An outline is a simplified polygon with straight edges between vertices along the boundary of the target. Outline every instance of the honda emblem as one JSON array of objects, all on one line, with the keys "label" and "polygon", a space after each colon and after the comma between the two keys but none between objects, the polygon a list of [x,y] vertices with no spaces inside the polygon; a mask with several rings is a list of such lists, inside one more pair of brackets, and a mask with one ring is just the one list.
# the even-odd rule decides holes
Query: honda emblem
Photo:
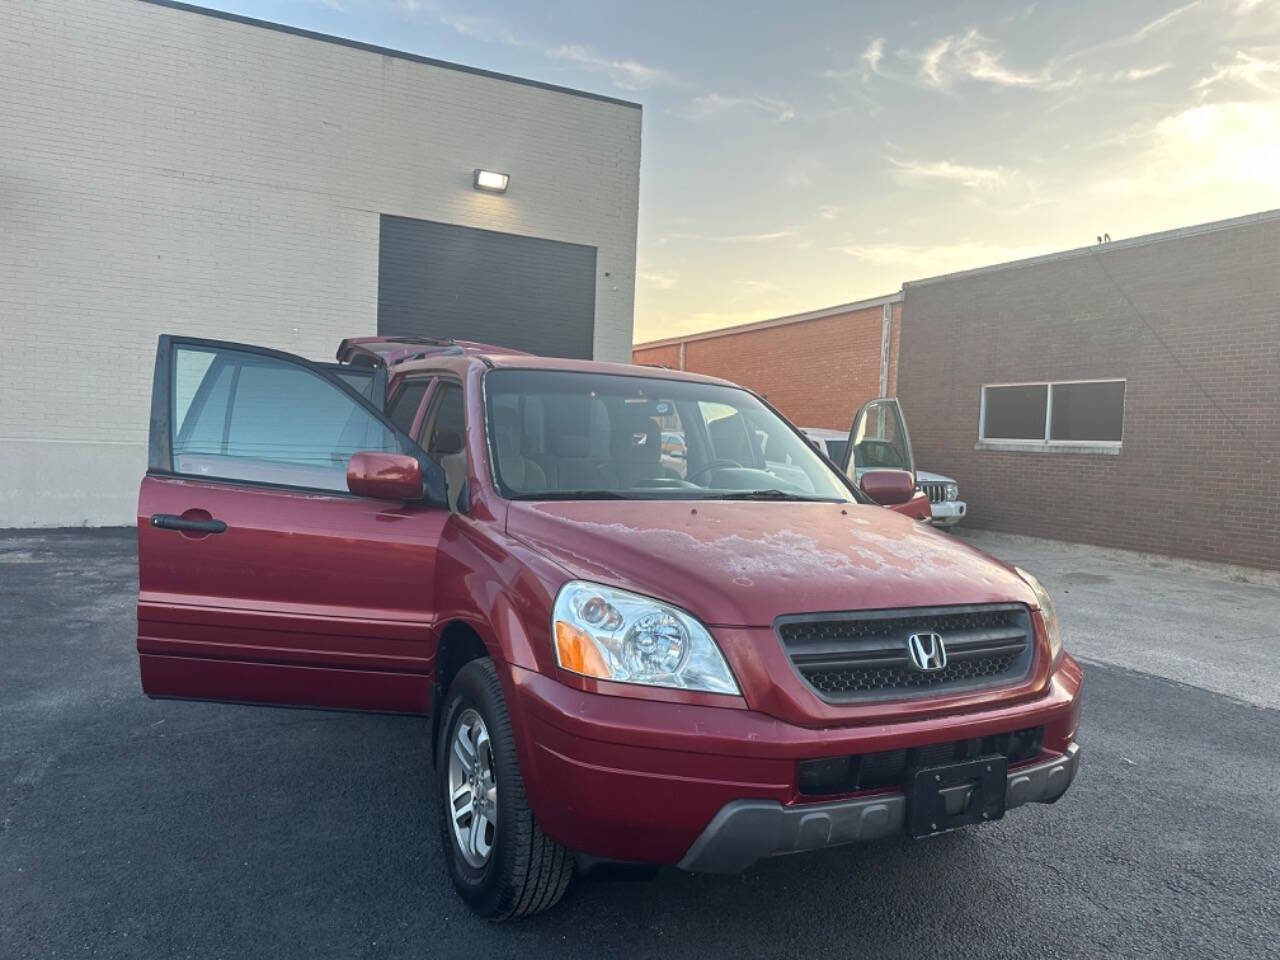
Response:
[{"label": "honda emblem", "polygon": [[947,664],[947,654],[942,636],[936,633],[919,633],[908,636],[907,645],[911,660],[915,668],[923,672],[935,672],[944,669]]}]

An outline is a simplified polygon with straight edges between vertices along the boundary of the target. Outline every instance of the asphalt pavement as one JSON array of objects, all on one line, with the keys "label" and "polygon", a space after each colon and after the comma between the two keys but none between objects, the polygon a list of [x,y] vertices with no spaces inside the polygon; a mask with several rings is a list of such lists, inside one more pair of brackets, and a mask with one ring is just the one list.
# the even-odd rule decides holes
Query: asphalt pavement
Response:
[{"label": "asphalt pavement", "polygon": [[556,909],[518,924],[491,926],[468,915],[446,882],[431,801],[425,720],[149,700],[139,691],[134,643],[135,555],[130,531],[0,533],[0,958],[90,957],[206,958],[768,957],[1275,957],[1280,932],[1280,587],[1224,572],[1012,538],[982,539],[983,546],[1033,569],[1058,597],[1069,645],[1086,657],[1081,777],[1058,805],[1017,809],[1003,821],[919,842],[898,840],[767,861],[738,877],[691,876],[668,870],[649,882],[577,883]]}]

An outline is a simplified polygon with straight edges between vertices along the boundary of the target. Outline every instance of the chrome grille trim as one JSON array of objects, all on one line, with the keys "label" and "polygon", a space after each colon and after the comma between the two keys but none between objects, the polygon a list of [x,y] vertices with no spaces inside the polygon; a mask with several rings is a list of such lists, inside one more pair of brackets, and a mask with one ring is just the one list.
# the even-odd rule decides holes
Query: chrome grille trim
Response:
[{"label": "chrome grille trim", "polygon": [[946,482],[924,481],[918,483],[918,487],[921,491],[925,492],[931,503],[946,502]]},{"label": "chrome grille trim", "polygon": [[[779,617],[774,629],[797,672],[817,695],[828,702],[841,703],[936,696],[1020,682],[1029,675],[1034,655],[1034,636],[1029,608],[1021,604],[999,604],[794,615]],[[942,636],[947,655],[947,667],[935,672],[917,670],[911,662],[906,638],[919,632],[936,632]]]}]

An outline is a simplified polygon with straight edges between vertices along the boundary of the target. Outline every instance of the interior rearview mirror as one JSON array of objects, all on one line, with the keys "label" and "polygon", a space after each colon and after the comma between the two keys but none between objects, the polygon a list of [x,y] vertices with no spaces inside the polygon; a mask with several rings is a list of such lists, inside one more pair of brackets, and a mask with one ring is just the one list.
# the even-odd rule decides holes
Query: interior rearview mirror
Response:
[{"label": "interior rearview mirror", "polygon": [[860,490],[878,504],[885,506],[906,503],[915,495],[915,483],[913,473],[903,470],[880,469],[864,471],[859,482]]},{"label": "interior rearview mirror", "polygon": [[347,481],[348,490],[354,494],[381,500],[404,501],[421,500],[424,494],[422,467],[416,458],[403,454],[370,451],[357,453],[352,456],[348,464]]}]

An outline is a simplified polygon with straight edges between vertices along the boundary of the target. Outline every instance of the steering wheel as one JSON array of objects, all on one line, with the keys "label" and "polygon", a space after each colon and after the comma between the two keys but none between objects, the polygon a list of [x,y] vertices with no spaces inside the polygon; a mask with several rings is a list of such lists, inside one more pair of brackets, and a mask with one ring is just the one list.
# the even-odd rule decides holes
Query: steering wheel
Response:
[{"label": "steering wheel", "polygon": [[714,459],[694,470],[687,473],[684,479],[688,482],[695,482],[695,478],[709,472],[714,469],[725,467],[742,469],[743,465],[736,461],[727,458],[723,459]]}]

